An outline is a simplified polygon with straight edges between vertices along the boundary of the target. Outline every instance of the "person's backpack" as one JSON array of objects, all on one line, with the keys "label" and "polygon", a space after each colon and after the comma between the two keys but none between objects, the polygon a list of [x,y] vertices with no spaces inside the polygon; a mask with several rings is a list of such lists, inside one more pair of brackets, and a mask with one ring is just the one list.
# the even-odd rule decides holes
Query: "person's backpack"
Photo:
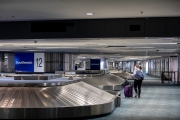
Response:
[{"label": "person's backpack", "polygon": [[142,72],[140,71],[142,70],[137,70],[136,73],[135,77],[139,79],[144,80],[144,76]]}]

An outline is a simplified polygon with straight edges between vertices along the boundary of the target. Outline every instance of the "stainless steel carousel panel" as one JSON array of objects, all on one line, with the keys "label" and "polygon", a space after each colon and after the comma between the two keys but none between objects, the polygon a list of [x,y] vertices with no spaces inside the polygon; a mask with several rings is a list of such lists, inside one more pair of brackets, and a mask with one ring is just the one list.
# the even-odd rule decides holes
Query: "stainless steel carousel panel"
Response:
[{"label": "stainless steel carousel panel", "polygon": [[91,85],[104,90],[121,90],[123,87],[123,85],[125,81],[124,79],[115,75],[111,74],[106,74],[102,75],[94,76],[84,77],[80,77],[83,79],[81,80]]},{"label": "stainless steel carousel panel", "polygon": [[26,119],[31,118],[35,119],[40,118],[38,119],[47,118],[66,118],[81,117],[85,117],[104,114],[112,112],[115,107],[120,106],[120,100],[119,93],[117,94],[112,94],[110,93],[97,88],[81,81],[76,82],[68,84],[63,86],[45,87],[0,87],[0,119]]},{"label": "stainless steel carousel panel", "polygon": [[112,72],[111,74],[118,76],[124,79],[133,79],[130,75],[130,73],[122,71],[118,72]]}]

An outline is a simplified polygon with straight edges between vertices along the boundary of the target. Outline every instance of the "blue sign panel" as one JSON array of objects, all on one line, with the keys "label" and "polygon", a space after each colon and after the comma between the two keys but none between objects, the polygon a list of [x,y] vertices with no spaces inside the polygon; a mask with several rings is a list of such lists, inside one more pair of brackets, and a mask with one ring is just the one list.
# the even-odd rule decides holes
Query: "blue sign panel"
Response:
[{"label": "blue sign panel", "polygon": [[34,72],[34,53],[15,53],[15,72]]},{"label": "blue sign panel", "polygon": [[90,59],[90,70],[100,70],[100,59]]}]

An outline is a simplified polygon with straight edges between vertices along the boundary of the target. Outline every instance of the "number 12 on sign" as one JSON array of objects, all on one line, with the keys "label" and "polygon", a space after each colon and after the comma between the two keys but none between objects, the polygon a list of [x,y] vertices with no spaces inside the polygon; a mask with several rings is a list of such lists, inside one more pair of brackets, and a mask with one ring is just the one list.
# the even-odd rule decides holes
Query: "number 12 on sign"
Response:
[{"label": "number 12 on sign", "polygon": [[42,58],[38,58],[36,59],[37,63],[37,67],[43,67],[41,66],[42,64]]},{"label": "number 12 on sign", "polygon": [[44,72],[44,53],[34,53],[34,72]]}]

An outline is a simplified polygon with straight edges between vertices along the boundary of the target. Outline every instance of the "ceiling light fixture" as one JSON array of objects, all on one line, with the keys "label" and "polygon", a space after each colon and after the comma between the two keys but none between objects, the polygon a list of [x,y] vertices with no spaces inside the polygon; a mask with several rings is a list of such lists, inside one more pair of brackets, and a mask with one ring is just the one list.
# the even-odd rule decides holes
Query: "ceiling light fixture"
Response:
[{"label": "ceiling light fixture", "polygon": [[[129,47],[132,48],[155,48],[153,47]],[[127,48],[129,48],[128,46]]]},{"label": "ceiling light fixture", "polygon": [[68,46],[70,47],[38,47],[36,48],[43,49],[52,49],[65,48],[79,48],[77,47],[72,47]]},{"label": "ceiling light fixture", "polygon": [[25,50],[28,51],[46,51],[44,50]]},{"label": "ceiling light fixture", "polygon": [[86,13],[86,15],[94,15],[94,13]]},{"label": "ceiling light fixture", "polygon": [[139,44],[178,44],[176,43],[136,43]]},{"label": "ceiling light fixture", "polygon": [[173,51],[158,51],[161,52],[175,52]]},{"label": "ceiling light fixture", "polygon": [[10,50],[0,50],[1,51],[12,51]]},{"label": "ceiling light fixture", "polygon": [[176,38],[174,38],[163,38],[163,40],[172,40]]}]

